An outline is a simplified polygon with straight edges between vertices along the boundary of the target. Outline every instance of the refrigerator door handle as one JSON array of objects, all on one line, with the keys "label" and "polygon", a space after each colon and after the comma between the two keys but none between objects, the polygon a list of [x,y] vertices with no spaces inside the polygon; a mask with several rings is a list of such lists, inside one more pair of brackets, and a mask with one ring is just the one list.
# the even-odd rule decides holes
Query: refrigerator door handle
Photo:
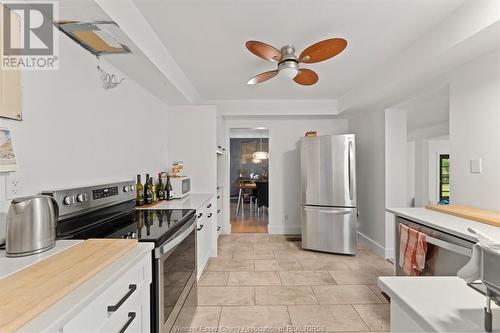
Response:
[{"label": "refrigerator door handle", "polygon": [[348,177],[349,185],[348,183],[349,196],[350,200],[353,200],[353,191],[352,187],[353,181],[352,162],[351,160],[352,158],[352,142],[353,141],[349,140],[348,147]]},{"label": "refrigerator door handle", "polygon": [[352,213],[352,209],[330,209],[318,208],[304,207],[305,211],[311,211],[328,214],[343,215],[351,214]]}]

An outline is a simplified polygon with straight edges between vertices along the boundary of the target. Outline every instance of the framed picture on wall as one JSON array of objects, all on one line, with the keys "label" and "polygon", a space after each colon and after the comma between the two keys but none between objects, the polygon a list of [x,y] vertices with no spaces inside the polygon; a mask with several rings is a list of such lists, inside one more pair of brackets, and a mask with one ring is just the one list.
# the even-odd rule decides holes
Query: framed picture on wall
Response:
[{"label": "framed picture on wall", "polygon": [[17,163],[13,145],[12,140],[12,136],[10,130],[4,128],[0,128],[0,172],[8,172],[17,171]]}]

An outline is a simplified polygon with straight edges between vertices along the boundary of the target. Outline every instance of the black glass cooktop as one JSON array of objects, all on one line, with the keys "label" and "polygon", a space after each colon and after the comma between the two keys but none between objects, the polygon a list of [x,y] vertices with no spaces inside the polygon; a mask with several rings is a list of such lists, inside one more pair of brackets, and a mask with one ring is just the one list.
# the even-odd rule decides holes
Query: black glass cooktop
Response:
[{"label": "black glass cooktop", "polygon": [[58,239],[65,239],[111,238],[124,238],[137,239],[142,242],[155,242],[155,246],[159,246],[164,242],[180,228],[186,223],[192,220],[195,215],[195,210],[184,210],[180,209],[168,210],[135,210],[132,205],[126,205],[122,204],[74,218],[59,222],[58,227]]}]

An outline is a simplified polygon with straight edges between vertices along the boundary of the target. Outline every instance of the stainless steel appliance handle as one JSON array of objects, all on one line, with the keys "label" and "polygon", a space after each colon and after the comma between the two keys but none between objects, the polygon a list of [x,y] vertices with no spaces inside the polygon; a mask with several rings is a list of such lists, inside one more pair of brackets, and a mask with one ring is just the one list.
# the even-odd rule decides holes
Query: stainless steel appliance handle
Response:
[{"label": "stainless steel appliance handle", "polygon": [[119,332],[120,333],[124,333],[131,324],[136,317],[136,313],[134,312],[129,312],[128,315],[129,319],[128,320]]},{"label": "stainless steel appliance handle", "polygon": [[353,179],[352,162],[351,163],[352,155],[352,141],[349,141],[348,146],[348,169],[349,187],[348,185],[349,191],[349,196],[350,200],[353,200],[353,191],[352,187],[353,183]]},{"label": "stainless steel appliance handle", "polygon": [[426,239],[427,243],[429,243],[439,247],[445,249],[449,250],[453,252],[468,256],[472,256],[472,250],[468,248],[451,243],[438,239],[428,235],[426,235]]},{"label": "stainless steel appliance handle", "polygon": [[320,209],[315,209],[308,207],[303,208],[307,211],[317,212],[322,213],[340,215],[344,215],[352,213],[352,209],[324,209],[318,208]]},{"label": "stainless steel appliance handle", "polygon": [[196,224],[194,219],[191,225],[178,236],[161,247],[160,248],[160,254],[162,255],[166,253],[172,249],[180,243],[189,236],[189,235],[194,229]]}]

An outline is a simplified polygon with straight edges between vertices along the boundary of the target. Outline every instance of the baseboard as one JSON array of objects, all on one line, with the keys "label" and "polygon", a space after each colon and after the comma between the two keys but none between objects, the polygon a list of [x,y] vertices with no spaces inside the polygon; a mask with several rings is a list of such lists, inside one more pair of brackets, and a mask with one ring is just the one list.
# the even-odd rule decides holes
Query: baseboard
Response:
[{"label": "baseboard", "polygon": [[284,234],[288,234],[292,235],[301,234],[301,227],[300,225],[288,226],[283,225],[277,226],[268,225],[268,233],[271,234],[276,234],[280,235]]},{"label": "baseboard", "polygon": [[393,253],[395,253],[393,248],[386,248],[385,251],[385,258],[389,260],[394,260],[395,256],[395,254]]},{"label": "baseboard", "polygon": [[386,252],[385,248],[369,237],[358,231],[358,239],[359,241],[364,243],[368,248],[378,255],[382,257],[386,258]]}]

